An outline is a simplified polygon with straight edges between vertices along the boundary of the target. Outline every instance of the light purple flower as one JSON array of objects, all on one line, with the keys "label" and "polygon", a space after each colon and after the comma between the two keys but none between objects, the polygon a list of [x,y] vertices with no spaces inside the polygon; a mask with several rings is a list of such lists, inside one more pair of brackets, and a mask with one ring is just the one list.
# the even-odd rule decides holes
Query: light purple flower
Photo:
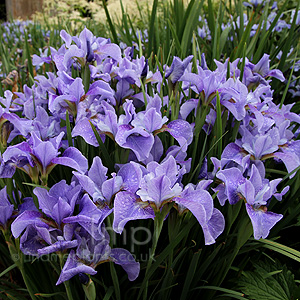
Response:
[{"label": "light purple flower", "polygon": [[221,205],[223,205],[227,198],[230,204],[234,204],[238,201],[243,199],[246,204],[246,209],[253,225],[254,235],[255,239],[265,238],[269,235],[270,229],[284,216],[270,212],[267,210],[271,197],[274,196],[277,200],[281,200],[283,195],[285,195],[289,189],[288,186],[283,189],[281,193],[276,193],[276,187],[282,179],[277,179],[270,181],[264,178],[256,166],[252,163],[251,170],[249,179],[244,177],[240,169],[233,167],[217,172],[216,176],[224,182],[214,190],[219,191],[220,195],[218,195]]},{"label": "light purple flower", "polygon": [[64,151],[63,156],[57,157],[61,153],[57,150],[61,147],[61,140],[64,134],[63,132],[58,136],[48,141],[42,141],[33,131],[31,140],[7,148],[2,157],[3,158],[0,169],[1,169],[1,178],[12,177],[16,168],[20,168],[30,176],[33,172],[32,169],[36,166],[45,179],[56,164],[65,165],[83,173],[87,170],[88,165],[87,160],[80,152],[77,148],[71,147]]}]

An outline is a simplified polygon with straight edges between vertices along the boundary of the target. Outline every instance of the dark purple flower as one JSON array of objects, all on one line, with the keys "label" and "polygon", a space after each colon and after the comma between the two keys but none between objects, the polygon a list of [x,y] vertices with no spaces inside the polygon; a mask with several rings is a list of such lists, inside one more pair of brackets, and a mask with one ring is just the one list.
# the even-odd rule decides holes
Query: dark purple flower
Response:
[{"label": "dark purple flower", "polygon": [[80,261],[77,257],[74,250],[71,250],[68,256],[68,258],[62,270],[59,278],[56,284],[57,285],[61,284],[61,283],[70,279],[76,275],[82,273],[93,275],[94,275],[98,272],[94,270],[94,268],[87,265]]},{"label": "dark purple flower", "polygon": [[6,228],[6,224],[9,219],[12,215],[12,214],[14,207],[10,202],[8,199],[6,188],[6,185],[4,188],[0,190],[0,225],[5,228]]},{"label": "dark purple flower", "polygon": [[111,261],[121,266],[127,272],[129,281],[132,281],[136,279],[139,274],[140,269],[140,265],[127,250],[118,248],[112,249],[109,245],[109,236],[103,225],[102,228],[102,238],[103,239],[96,241],[90,236],[83,232],[79,232],[77,236],[79,243],[76,252],[72,249],[63,268],[59,278],[56,284],[57,285],[69,279],[78,274],[83,273],[94,275],[97,273],[95,269],[98,265],[107,261]]},{"label": "dark purple flower", "polygon": [[166,72],[165,77],[167,79],[169,78],[172,83],[175,84],[180,79],[188,65],[191,60],[192,60],[193,56],[191,55],[190,55],[182,61],[177,57],[174,57],[170,68],[168,68]]}]

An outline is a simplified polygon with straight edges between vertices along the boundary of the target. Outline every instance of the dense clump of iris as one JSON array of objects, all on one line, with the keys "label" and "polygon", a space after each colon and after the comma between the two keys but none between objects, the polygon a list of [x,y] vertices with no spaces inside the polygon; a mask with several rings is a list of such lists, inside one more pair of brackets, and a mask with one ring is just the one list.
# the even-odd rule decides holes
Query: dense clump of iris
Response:
[{"label": "dense clump of iris", "polygon": [[[68,280],[78,274],[84,279],[84,274],[94,275],[99,264],[110,261],[122,266],[131,281],[139,275],[140,265],[126,249],[113,248],[105,224],[111,224],[114,232],[121,234],[128,222],[144,219],[151,219],[161,228],[171,209],[180,217],[189,212],[196,218],[203,231],[205,245],[214,244],[224,230],[226,221],[220,210],[215,207],[213,194],[216,193],[222,207],[227,200],[232,205],[243,200],[253,226],[254,238],[266,238],[272,228],[283,216],[269,211],[268,207],[273,196],[279,200],[289,191],[287,186],[279,193],[276,188],[282,179],[266,179],[265,160],[282,162],[289,173],[300,165],[300,148],[292,130],[295,123],[300,123],[300,117],[291,111],[292,105],[274,105],[270,79],[286,80],[280,70],[270,68],[270,56],[266,54],[255,64],[245,57],[241,70],[241,59],[220,61],[215,60],[216,68],[210,71],[203,54],[201,64],[196,63],[196,72],[192,71],[192,55],[182,60],[175,56],[170,66],[163,66],[163,74],[158,70],[152,71],[145,56],[134,56],[134,49],[130,47],[122,49],[108,39],[94,36],[88,29],[84,29],[79,36],[72,36],[63,30],[60,35],[64,43],[58,50],[53,48],[39,56],[34,56],[33,61],[37,67],[51,63],[57,71],[36,76],[32,87],[24,86],[24,93],[13,93],[6,91],[0,102],[0,124],[2,132],[0,178],[13,178],[19,169],[29,176],[33,184],[33,199],[29,200],[27,208],[19,208],[10,228],[15,239],[20,238],[20,249],[26,254],[37,256],[53,253],[68,253],[68,257],[60,275],[57,284]],[[237,138],[225,146],[219,159],[211,156],[213,171],[203,166],[197,182],[186,182],[198,162],[192,161],[190,154],[199,133],[194,130],[199,117],[203,122],[203,134],[209,138],[217,120],[218,113],[226,121],[239,125]],[[69,183],[63,179],[48,186],[54,168],[58,165],[71,168],[73,176]],[[0,220],[1,227],[6,228],[14,210],[3,188],[1,206],[3,210]],[[98,147],[103,151],[103,145],[110,145],[114,152],[116,164],[109,162],[110,153],[88,159],[89,147]],[[199,30],[201,35],[210,36],[204,22],[203,32]]]}]

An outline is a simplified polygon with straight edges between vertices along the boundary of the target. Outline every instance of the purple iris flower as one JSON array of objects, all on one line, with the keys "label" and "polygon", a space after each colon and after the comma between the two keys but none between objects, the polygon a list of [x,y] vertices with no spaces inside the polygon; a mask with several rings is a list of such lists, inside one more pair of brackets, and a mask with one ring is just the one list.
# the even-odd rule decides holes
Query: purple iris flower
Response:
[{"label": "purple iris flower", "polygon": [[55,221],[58,226],[61,226],[63,219],[72,215],[74,211],[75,205],[78,199],[80,191],[80,186],[73,184],[67,185],[64,179],[53,186],[48,192],[46,189],[37,187],[34,189],[34,193],[37,197],[39,202],[39,206],[43,213]]},{"label": "purple iris flower", "polygon": [[[100,157],[94,157],[92,165],[86,176],[85,175],[77,172],[73,172],[73,173],[80,183],[85,191],[92,197],[94,202],[98,202],[101,203],[106,201],[109,202],[113,194],[119,190],[119,188],[113,189],[111,193],[107,194],[104,192],[105,188],[102,191],[103,184],[106,185],[109,180],[107,180],[107,168],[103,166],[102,162]],[[116,186],[121,186],[122,182],[122,178],[117,178],[119,179],[115,179]],[[120,184],[116,184],[119,180]]]},{"label": "purple iris flower", "polygon": [[[181,182],[182,175],[186,172],[185,168],[180,168],[177,164],[173,156],[170,156],[160,164],[154,161],[147,164],[147,168],[138,171],[133,169],[135,165],[130,166],[132,171],[128,174],[140,174],[135,182],[136,189],[118,192],[114,202],[114,217],[113,228],[117,233],[121,233],[126,223],[131,220],[155,218],[155,212],[159,212],[164,205],[170,202],[175,202],[178,210],[182,213],[188,209],[192,212],[202,227],[205,237],[205,244],[211,244],[215,242],[215,238],[221,234],[225,225],[224,217],[217,209],[213,208],[213,200],[208,192],[204,190],[203,185],[199,184],[196,188],[190,185],[183,189]],[[123,173],[123,180],[126,181],[126,174]],[[134,177],[129,175],[129,179]]]},{"label": "purple iris flower", "polygon": [[[122,147],[133,151],[139,161],[144,161],[149,158],[151,150],[155,144],[154,132],[161,129],[168,119],[166,117],[162,117],[159,107],[151,101],[147,107],[146,111],[143,111],[136,114],[132,101],[127,100],[123,107],[126,115],[120,115],[118,123],[119,123],[118,130],[115,137],[116,142]],[[178,140],[187,143],[185,139],[186,135],[180,136],[178,127],[182,128],[184,126],[175,126],[175,122],[170,126],[168,131]],[[191,135],[192,133],[191,126],[186,131],[190,130]]]},{"label": "purple iris flower", "polygon": [[86,54],[83,50],[79,48],[75,45],[71,45],[68,49],[64,49],[63,53],[58,53],[54,55],[53,56],[53,60],[58,70],[61,71],[69,72],[70,69],[73,64],[76,65],[76,69],[78,67],[75,63],[77,62],[73,59],[76,58],[84,58]]},{"label": "purple iris flower", "polygon": [[196,218],[202,228],[205,240],[205,245],[210,245],[214,243],[216,238],[222,233],[225,227],[225,221],[224,217],[221,212],[217,209],[213,207],[213,200],[211,196],[205,189],[207,184],[211,183],[211,181],[207,182],[203,183],[201,181],[195,189],[192,185],[186,186],[182,193],[178,196],[173,198],[173,202],[177,203],[179,212],[182,213],[187,210],[191,211],[191,212]]},{"label": "purple iris flower", "polygon": [[[49,109],[51,113],[59,114],[66,110],[67,107],[71,111],[72,115],[76,116],[76,112],[77,112],[76,106],[79,102],[81,98],[85,93],[84,92],[84,87],[81,78],[77,78],[71,82],[71,84],[66,85],[68,84],[63,85],[62,95],[58,96],[54,96],[50,97],[49,102]],[[72,107],[75,106],[74,108]]]},{"label": "purple iris flower", "polygon": [[38,197],[39,207],[42,212],[36,210],[25,210],[15,219],[11,226],[12,234],[16,238],[22,235],[20,241],[21,245],[21,249],[25,254],[38,255],[48,254],[52,252],[61,251],[67,248],[72,248],[77,245],[77,241],[72,241],[74,227],[69,225],[65,226],[62,222],[64,218],[73,214],[76,202],[77,202],[81,188],[73,184],[67,185],[65,181],[61,181],[56,184],[48,191],[43,188],[34,188],[34,194]]},{"label": "purple iris flower", "polygon": [[2,178],[12,177],[16,168],[20,168],[35,180],[37,175],[35,169],[37,169],[41,174],[43,179],[45,179],[56,164],[65,165],[83,173],[87,170],[88,166],[87,159],[81,154],[79,150],[73,147],[66,149],[61,157],[57,156],[61,153],[57,150],[61,147],[61,140],[64,134],[63,132],[58,136],[48,141],[43,141],[36,136],[35,132],[32,132],[32,136],[30,140],[7,148],[3,155],[0,169]]},{"label": "purple iris flower", "polygon": [[[285,119],[290,115],[286,113],[279,114],[269,111],[263,115],[259,112],[252,109],[256,118],[252,118],[249,120],[255,127],[243,125],[239,127],[242,138],[235,141],[235,143],[231,143],[226,146],[222,154],[222,159],[226,159],[229,161],[233,161],[241,165],[243,158],[250,154],[251,160],[257,163],[261,160],[272,158],[280,159],[285,165],[289,173],[291,172],[300,165],[300,154],[299,141],[293,141],[293,132],[289,129],[290,125],[290,121]],[[299,120],[292,115],[289,117],[298,122]],[[273,118],[268,118],[270,114]],[[291,178],[296,174],[292,174]]]},{"label": "purple iris flower", "polygon": [[174,84],[181,79],[181,77],[184,73],[188,65],[192,59],[194,57],[191,55],[187,57],[182,61],[177,57],[174,57],[171,65],[166,71],[165,78],[167,79],[169,78],[173,85]]},{"label": "purple iris flower", "polygon": [[72,250],[71,251],[65,264],[62,270],[59,278],[56,284],[57,285],[69,279],[78,274],[83,273],[94,275],[96,274],[95,268],[100,264],[109,261],[111,261],[121,266],[126,272],[130,281],[134,280],[138,277],[140,269],[140,265],[127,250],[120,248],[111,249],[109,245],[109,236],[103,224],[102,229],[102,233],[103,239],[96,241],[89,235],[82,231],[77,234],[77,239],[79,242],[76,251]]},{"label": "purple iris flower", "polygon": [[187,121],[178,119],[178,120],[171,121],[167,126],[167,130],[178,142],[181,148],[184,153],[187,149],[188,145],[190,145],[193,139],[193,128]]},{"label": "purple iris flower", "polygon": [[254,232],[254,239],[266,238],[269,234],[270,230],[283,216],[272,212],[269,212],[267,208],[271,198],[273,195],[279,202],[288,191],[289,187],[285,187],[281,193],[277,193],[276,188],[281,180],[281,178],[270,181],[264,178],[256,166],[252,163],[249,179],[244,176],[241,170],[235,167],[230,168],[218,171],[216,175],[223,183],[218,186],[214,191],[219,191],[220,195],[217,195],[222,206],[228,198],[230,204],[234,204],[243,199],[246,204],[246,209],[252,223]]},{"label": "purple iris flower", "polygon": [[219,91],[221,95],[220,100],[221,104],[227,108],[239,122],[240,121],[246,116],[246,111],[245,107],[247,103],[248,90],[246,86],[238,79],[234,80],[230,77],[222,86],[219,90]]},{"label": "purple iris flower", "polygon": [[60,121],[59,117],[49,116],[46,110],[41,106],[37,106],[35,110],[36,110],[36,116],[32,122],[33,130],[38,137],[42,140],[48,140],[55,137],[59,135],[61,131],[60,125]]},{"label": "purple iris flower", "polygon": [[[23,253],[38,256],[38,250],[42,249],[48,246],[56,242],[51,237],[51,233],[57,230],[56,226],[44,218],[43,214],[41,212],[34,210],[26,210],[17,217],[14,221],[11,226],[11,230],[14,237],[17,238],[20,236],[20,247]],[[61,230],[59,235],[62,236]]]},{"label": "purple iris flower", "polygon": [[[98,231],[99,224],[102,220],[103,214],[86,194],[81,198],[81,185],[76,185],[73,181],[70,186],[63,180],[55,184],[48,192],[46,189],[37,187],[33,191],[38,199],[39,207],[42,212],[35,210],[25,210],[15,219],[11,226],[12,234],[16,238],[22,235],[20,240],[21,244],[21,249],[24,253],[34,255],[42,255],[64,250],[64,249],[77,247],[78,243],[77,239],[74,239],[74,233],[77,227],[82,228],[96,239],[101,240],[101,232]],[[75,205],[79,204],[79,213],[74,217]]]},{"label": "purple iris flower", "polygon": [[45,48],[44,51],[41,49],[39,49],[40,53],[40,56],[33,54],[32,61],[33,66],[37,66],[35,67],[39,68],[45,63],[50,64],[51,62],[51,58],[48,54],[49,49],[47,48]]},{"label": "purple iris flower", "polygon": [[257,85],[261,83],[265,85],[268,85],[268,80],[267,82],[266,77],[274,77],[283,82],[285,79],[281,71],[277,69],[270,70],[270,64],[269,55],[265,54],[263,56],[258,63],[254,65],[248,61],[246,63],[244,72],[243,81],[249,89],[249,87],[251,83],[251,87]]},{"label": "purple iris flower", "polygon": [[[113,209],[110,208],[112,200],[114,195],[121,190],[122,185],[123,181],[121,176],[117,176],[116,177],[114,173],[112,178],[108,179],[106,175],[108,169],[104,167],[100,158],[96,156],[93,160],[93,163],[90,169],[86,175],[76,172],[72,172],[78,180],[83,189],[92,197],[93,201],[97,206],[97,207],[92,208],[92,204],[84,205],[84,209],[76,216],[70,217],[65,219],[64,222],[68,223],[73,222],[71,223],[77,222],[83,226],[85,224],[81,222],[89,222],[95,224],[100,228],[102,223],[107,216],[112,213]],[[93,216],[91,215],[91,211],[93,211]]]},{"label": "purple iris flower", "polygon": [[[54,114],[58,116],[63,119],[65,119],[65,114],[66,108],[73,116],[77,122],[89,114],[89,110],[98,103],[102,100],[106,100],[110,102],[115,103],[115,93],[108,83],[101,80],[97,80],[91,84],[87,93],[85,94],[84,88],[83,84],[82,79],[77,77],[75,80],[67,75],[66,73],[60,71],[58,79],[58,94],[49,93],[49,110]],[[79,118],[77,121],[77,117]]]},{"label": "purple iris flower", "polygon": [[7,221],[9,220],[12,215],[14,207],[9,200],[8,197],[6,189],[6,185],[4,188],[0,190],[0,226],[4,228],[6,228]]},{"label": "purple iris flower", "polygon": [[169,156],[173,156],[178,164],[183,168],[185,168],[186,172],[189,173],[191,168],[191,158],[189,158],[186,160],[185,161],[187,154],[180,146],[172,145],[174,146],[169,147],[167,151],[166,152],[166,160]]}]

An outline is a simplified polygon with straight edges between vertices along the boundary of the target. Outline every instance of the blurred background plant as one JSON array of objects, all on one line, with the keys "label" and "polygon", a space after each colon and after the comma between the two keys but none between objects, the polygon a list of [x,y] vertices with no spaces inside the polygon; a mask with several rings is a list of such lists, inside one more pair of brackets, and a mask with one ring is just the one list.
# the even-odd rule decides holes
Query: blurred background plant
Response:
[{"label": "blurred background plant", "polygon": [[84,22],[88,19],[97,19],[97,15],[102,8],[102,0],[77,0],[73,1],[69,0],[56,1],[50,0],[43,0],[43,12],[38,12],[32,17],[37,21],[43,23],[46,18],[47,22],[56,23],[62,19],[68,19],[72,22]]}]

